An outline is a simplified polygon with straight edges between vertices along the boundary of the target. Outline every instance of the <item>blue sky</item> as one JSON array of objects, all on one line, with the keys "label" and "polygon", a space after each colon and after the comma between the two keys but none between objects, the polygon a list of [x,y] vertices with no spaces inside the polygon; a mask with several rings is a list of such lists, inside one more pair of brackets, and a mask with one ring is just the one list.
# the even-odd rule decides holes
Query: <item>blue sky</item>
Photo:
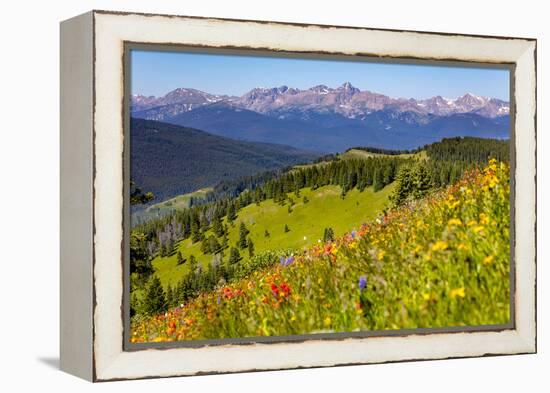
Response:
[{"label": "blue sky", "polygon": [[252,56],[227,55],[177,52],[131,50],[131,89],[133,94],[139,94],[160,96],[178,87],[193,88],[215,94],[241,95],[255,87],[274,87],[283,85],[304,89],[321,84],[331,87],[336,87],[348,81],[362,90],[368,90],[394,97],[416,98],[420,99],[439,95],[449,98],[455,98],[468,92],[479,95],[509,100],[509,71],[501,69],[374,63],[353,61],[321,60]]}]

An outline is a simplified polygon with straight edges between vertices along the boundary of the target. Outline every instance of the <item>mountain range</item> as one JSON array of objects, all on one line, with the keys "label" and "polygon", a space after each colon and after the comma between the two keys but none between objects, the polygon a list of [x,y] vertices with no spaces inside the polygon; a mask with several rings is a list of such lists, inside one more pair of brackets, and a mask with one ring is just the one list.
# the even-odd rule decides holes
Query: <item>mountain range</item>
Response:
[{"label": "mountain range", "polygon": [[270,88],[255,88],[240,96],[217,95],[190,88],[178,88],[161,97],[137,95],[131,96],[131,107],[132,117],[159,121],[204,130],[210,133],[241,140],[286,144],[297,148],[323,152],[341,151],[353,146],[361,145],[397,149],[410,149],[448,137],[457,136],[467,136],[505,138],[509,137],[509,103],[499,99],[479,96],[469,93],[454,99],[438,96],[426,99],[396,98],[365,90],[361,90],[347,82],[336,88],[319,85],[303,90],[285,86]]}]

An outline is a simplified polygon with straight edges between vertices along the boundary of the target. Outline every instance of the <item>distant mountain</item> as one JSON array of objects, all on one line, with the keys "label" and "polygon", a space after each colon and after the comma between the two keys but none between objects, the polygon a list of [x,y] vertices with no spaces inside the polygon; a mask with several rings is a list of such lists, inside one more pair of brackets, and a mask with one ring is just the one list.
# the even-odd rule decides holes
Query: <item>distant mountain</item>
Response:
[{"label": "distant mountain", "polygon": [[136,116],[135,117],[146,118],[150,120],[162,120],[168,116],[173,116],[196,108],[205,105],[224,100],[233,99],[234,97],[223,95],[218,95],[206,93],[195,89],[187,88],[178,88],[161,97],[145,96],[137,94],[131,97],[131,110]]},{"label": "distant mountain", "polygon": [[400,113],[405,112],[412,112],[423,115],[447,115],[461,113],[473,113],[478,112],[487,117],[496,117],[509,114],[509,103],[497,99],[478,96],[468,93],[461,97],[454,99],[448,99],[439,96],[423,100],[399,98],[393,98],[380,94],[368,91],[362,91],[347,82],[337,88],[330,88],[324,85],[316,86],[306,90],[293,89],[286,86],[275,88],[256,88],[238,98],[232,98],[231,101],[241,107],[261,113],[282,113],[290,110],[294,111],[298,109],[302,112],[331,112],[340,114],[348,118],[356,119],[380,110],[389,110]]},{"label": "distant mountain", "polygon": [[394,98],[368,91],[362,91],[347,82],[336,88],[320,85],[304,90],[284,86],[273,88],[255,88],[240,97],[214,95],[191,89],[177,89],[160,98],[140,96],[132,96],[132,116],[199,128],[215,134],[251,141],[275,142],[318,151],[337,151],[359,144],[388,148],[414,148],[426,143],[437,141],[441,133],[448,137],[465,135],[504,138],[509,136],[509,103],[498,99],[478,96],[468,93],[453,100],[438,96],[423,100]]},{"label": "distant mountain", "polygon": [[132,119],[130,127],[131,133],[131,160],[130,177],[144,190],[155,193],[155,203],[176,195],[187,193],[202,188],[215,185],[221,180],[231,180],[263,171],[277,169],[309,161],[316,158],[317,154],[282,145],[239,141],[210,134],[196,129],[181,127],[175,125],[140,119]]}]

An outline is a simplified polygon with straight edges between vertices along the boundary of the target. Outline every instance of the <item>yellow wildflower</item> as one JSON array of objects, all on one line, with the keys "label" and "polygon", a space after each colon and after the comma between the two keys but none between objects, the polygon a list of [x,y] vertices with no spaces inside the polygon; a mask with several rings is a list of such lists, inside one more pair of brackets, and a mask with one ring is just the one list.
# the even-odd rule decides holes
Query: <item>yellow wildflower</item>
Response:
[{"label": "yellow wildflower", "polygon": [[477,234],[478,233],[484,230],[484,226],[478,225],[473,228],[473,232]]},{"label": "yellow wildflower", "polygon": [[330,317],[326,317],[324,320],[324,326],[326,327],[330,327],[332,322]]},{"label": "yellow wildflower", "polygon": [[464,287],[460,287],[451,290],[450,293],[451,298],[454,298],[459,297],[464,298],[465,296],[465,289]]},{"label": "yellow wildflower", "polygon": [[459,207],[460,201],[455,201],[453,202],[448,202],[447,205],[449,209],[453,209],[457,207],[458,205]]},{"label": "yellow wildflower", "polygon": [[384,257],[386,253],[384,250],[380,250],[382,251],[379,251],[377,256],[379,260],[382,260]]},{"label": "yellow wildflower", "polygon": [[469,248],[468,246],[463,243],[460,243],[457,247],[458,250],[468,250]]},{"label": "yellow wildflower", "polygon": [[422,296],[425,301],[429,301],[432,297],[431,294],[427,293],[424,293]]},{"label": "yellow wildflower", "polygon": [[448,223],[449,226],[458,226],[462,225],[462,221],[460,219],[456,218],[453,218],[449,220]]},{"label": "yellow wildflower", "polygon": [[488,221],[488,216],[484,213],[480,213],[480,221],[479,219],[480,223],[480,224],[484,225],[488,224],[489,220]]},{"label": "yellow wildflower", "polygon": [[449,247],[448,246],[447,242],[439,240],[434,244],[432,246],[432,250],[434,251],[445,250]]},{"label": "yellow wildflower", "polygon": [[475,220],[470,220],[467,224],[467,226],[473,226],[477,224],[477,221]]},{"label": "yellow wildflower", "polygon": [[493,255],[489,255],[484,258],[483,263],[487,265],[492,263],[494,259],[494,256]]}]

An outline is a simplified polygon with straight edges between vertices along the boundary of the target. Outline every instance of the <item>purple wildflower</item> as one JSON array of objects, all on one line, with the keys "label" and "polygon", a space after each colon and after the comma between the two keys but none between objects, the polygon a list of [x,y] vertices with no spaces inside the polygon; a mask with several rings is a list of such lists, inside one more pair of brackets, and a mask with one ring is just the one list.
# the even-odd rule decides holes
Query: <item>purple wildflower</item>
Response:
[{"label": "purple wildflower", "polygon": [[291,256],[287,258],[281,257],[280,260],[280,265],[283,267],[285,267],[293,263],[294,261],[294,256],[291,255]]},{"label": "purple wildflower", "polygon": [[357,232],[354,228],[351,233],[352,238],[355,239],[357,235]]},{"label": "purple wildflower", "polygon": [[359,279],[358,288],[362,291],[366,288],[367,284],[367,279],[365,275],[362,275]]}]

